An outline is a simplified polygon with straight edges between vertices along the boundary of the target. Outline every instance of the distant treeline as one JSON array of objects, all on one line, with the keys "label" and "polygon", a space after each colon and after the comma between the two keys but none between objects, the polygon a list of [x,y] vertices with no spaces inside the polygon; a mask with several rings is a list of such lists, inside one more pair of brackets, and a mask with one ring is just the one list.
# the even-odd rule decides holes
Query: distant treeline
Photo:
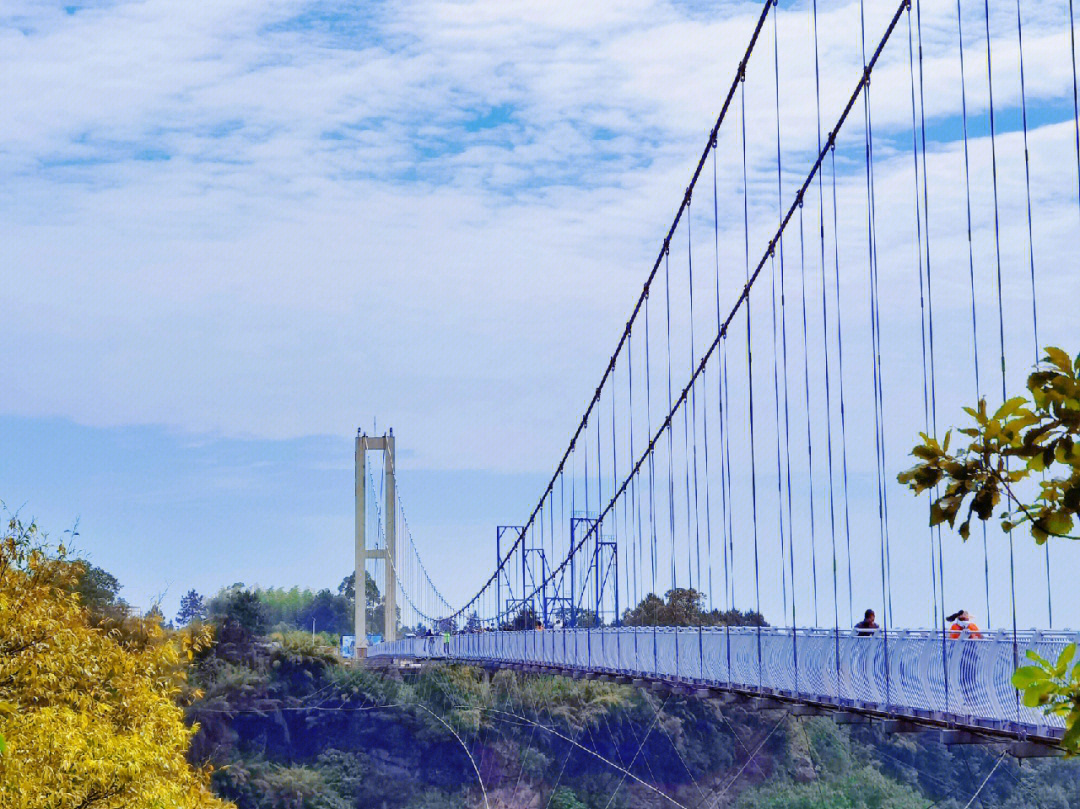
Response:
[{"label": "distant treeline", "polygon": [[[193,589],[182,597],[176,623],[182,626],[197,621],[210,621],[216,624],[234,623],[253,635],[302,630],[336,636],[353,633],[355,594],[355,575],[351,574],[342,580],[335,593],[326,588],[316,591],[305,588],[250,588],[240,581],[224,588],[208,599]],[[366,605],[368,626],[376,633],[383,628],[385,609],[384,598],[370,574],[366,574]]]}]

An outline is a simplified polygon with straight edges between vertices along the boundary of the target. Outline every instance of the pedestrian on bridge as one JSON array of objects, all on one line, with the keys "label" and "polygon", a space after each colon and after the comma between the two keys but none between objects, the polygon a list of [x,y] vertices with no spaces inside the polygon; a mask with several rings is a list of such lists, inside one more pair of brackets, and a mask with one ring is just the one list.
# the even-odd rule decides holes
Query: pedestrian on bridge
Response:
[{"label": "pedestrian on bridge", "polygon": [[[960,652],[959,671],[960,692],[968,712],[976,714],[979,710],[979,701],[982,694],[978,684],[979,659],[977,653],[977,645],[964,642],[956,650]],[[949,638],[953,640],[977,640],[983,637],[978,627],[966,610],[960,610],[945,619],[952,622],[949,631]]]},{"label": "pedestrian on bridge", "polygon": [[444,630],[443,637],[444,651],[444,655],[448,657],[450,652],[451,633],[448,628]]},{"label": "pedestrian on bridge", "polygon": [[953,622],[950,628],[949,637],[955,641],[962,638],[971,639],[982,639],[982,635],[979,628],[971,618],[970,614],[965,610],[961,610],[948,617],[945,620]]},{"label": "pedestrian on bridge", "polygon": [[867,609],[864,614],[864,619],[856,624],[854,628],[857,636],[873,636],[876,630],[880,628],[876,621],[876,615],[873,609]]}]

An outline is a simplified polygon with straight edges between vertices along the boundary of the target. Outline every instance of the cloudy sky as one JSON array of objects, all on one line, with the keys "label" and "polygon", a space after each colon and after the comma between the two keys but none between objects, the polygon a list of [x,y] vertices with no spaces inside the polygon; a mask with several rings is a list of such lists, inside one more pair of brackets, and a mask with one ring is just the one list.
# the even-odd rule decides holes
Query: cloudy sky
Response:
[{"label": "cloudy sky", "polygon": [[[6,111],[0,131],[0,260],[6,303],[0,342],[0,499],[57,535],[79,521],[79,548],[122,580],[126,598],[142,606],[163,595],[167,613],[190,586],[207,593],[234,582],[334,587],[351,565],[353,434],[395,428],[402,495],[421,552],[443,559],[451,594],[467,596],[478,564],[494,558],[494,524],[521,521],[530,510],[590,396],[665,234],[761,8],[754,2],[337,2],[228,0],[195,6],[168,0],[55,4],[16,0],[0,10],[0,82]],[[1025,2],[1025,56],[1032,129],[1032,163],[1046,257],[1062,256],[1062,227],[1072,227],[1071,83],[1062,2]],[[924,10],[932,179],[939,176],[950,222],[960,222],[956,19],[938,8]],[[778,29],[786,190],[800,182],[816,139],[812,49],[806,4],[783,3]],[[874,84],[882,194],[896,194],[910,217],[910,93],[906,18]],[[858,3],[821,1],[822,113],[830,126],[860,73]],[[776,190],[771,26],[747,86],[750,183]],[[993,20],[1005,152],[1019,155],[1015,17]],[[970,45],[971,114],[985,113],[986,71],[978,4],[965,3],[973,40]],[[1040,329],[1067,334],[1065,310],[1048,295]],[[762,196],[751,214],[762,235],[775,225],[775,199]],[[865,21],[873,45],[894,9],[875,1]],[[1023,180],[1014,160],[1001,178],[1014,213]],[[722,186],[740,165],[733,151],[719,161]],[[986,153],[973,146],[974,176],[986,180]],[[1005,252],[1023,260],[1022,228]],[[910,259],[909,233],[899,229],[895,245]],[[986,127],[973,119],[972,138],[986,140]],[[963,245],[942,235],[945,256]]]}]

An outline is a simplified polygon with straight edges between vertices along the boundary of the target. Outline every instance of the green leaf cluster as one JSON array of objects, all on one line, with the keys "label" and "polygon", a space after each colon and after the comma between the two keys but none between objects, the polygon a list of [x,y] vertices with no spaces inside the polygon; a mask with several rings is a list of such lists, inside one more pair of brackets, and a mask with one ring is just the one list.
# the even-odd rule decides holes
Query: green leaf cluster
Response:
[{"label": "green leaf cluster", "polygon": [[854,770],[837,779],[826,782],[796,784],[780,782],[744,793],[735,804],[739,809],[924,809],[927,801],[913,790],[888,778],[868,764]]},{"label": "green leaf cluster", "polygon": [[705,594],[693,588],[674,588],[667,591],[662,598],[653,593],[647,594],[635,607],[625,610],[622,617],[622,623],[627,626],[768,626],[763,616],[754,611],[742,612],[736,609],[722,611],[717,609],[707,610],[704,603]]},{"label": "green leaf cluster", "polygon": [[[964,408],[975,424],[957,431],[964,439],[957,448],[950,450],[951,431],[940,441],[924,433],[911,454],[920,462],[898,475],[898,480],[917,493],[933,490],[930,525],[946,523],[956,528],[963,539],[969,538],[972,518],[988,521],[1004,498],[1010,506],[999,514],[1005,532],[1026,524],[1037,543],[1043,544],[1050,536],[1071,538],[1080,503],[1080,354],[1073,360],[1061,348],[1051,347],[1027,381],[1027,395],[1010,398],[991,414],[983,398],[976,408]],[[1033,481],[1036,487],[1031,496],[1025,497],[1020,485]]]},{"label": "green leaf cluster", "polygon": [[566,787],[559,787],[553,792],[549,802],[550,809],[588,809],[588,805],[581,801],[573,790]]},{"label": "green leaf cluster", "polygon": [[1074,643],[1068,645],[1061,653],[1056,662],[1052,663],[1031,650],[1027,651],[1027,657],[1035,664],[1018,668],[1012,678],[1013,685],[1022,692],[1024,705],[1031,708],[1041,708],[1046,715],[1060,716],[1065,720],[1066,732],[1061,745],[1072,754],[1080,752],[1080,665],[1072,664],[1078,647]]}]

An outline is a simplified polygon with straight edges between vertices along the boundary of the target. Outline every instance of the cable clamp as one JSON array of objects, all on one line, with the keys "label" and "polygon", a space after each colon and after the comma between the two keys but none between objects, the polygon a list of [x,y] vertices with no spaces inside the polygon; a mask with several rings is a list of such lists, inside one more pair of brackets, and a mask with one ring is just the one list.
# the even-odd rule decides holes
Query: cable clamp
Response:
[{"label": "cable clamp", "polygon": [[692,196],[693,190],[693,185],[687,187],[684,197],[684,203],[687,207],[690,204]]}]

